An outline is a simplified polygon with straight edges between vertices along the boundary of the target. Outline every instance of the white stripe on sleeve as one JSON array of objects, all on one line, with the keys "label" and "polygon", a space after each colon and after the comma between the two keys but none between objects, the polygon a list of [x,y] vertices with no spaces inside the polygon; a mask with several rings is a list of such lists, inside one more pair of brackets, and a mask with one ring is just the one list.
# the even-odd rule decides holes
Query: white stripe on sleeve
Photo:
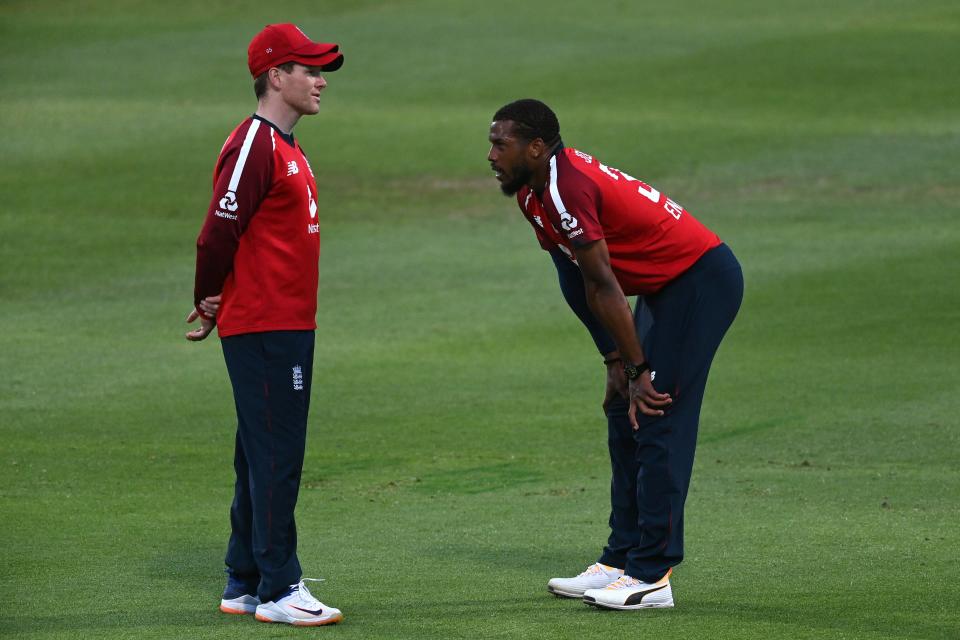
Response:
[{"label": "white stripe on sleeve", "polygon": [[565,206],[560,196],[557,186],[556,154],[550,157],[550,185],[549,189],[551,197],[558,212],[562,217],[567,211]]},{"label": "white stripe on sleeve", "polygon": [[247,158],[255,136],[260,124],[259,120],[253,119],[247,133],[239,153],[238,158],[229,182],[228,191],[235,193],[237,189],[244,167]]}]

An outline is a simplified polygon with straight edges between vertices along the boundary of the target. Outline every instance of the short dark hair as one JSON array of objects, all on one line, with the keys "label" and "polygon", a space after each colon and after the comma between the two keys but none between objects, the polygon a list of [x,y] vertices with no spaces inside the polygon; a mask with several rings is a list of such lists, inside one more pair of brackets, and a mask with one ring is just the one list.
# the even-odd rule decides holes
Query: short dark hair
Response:
[{"label": "short dark hair", "polygon": [[[267,85],[267,76],[269,69],[256,77],[254,83],[254,89],[256,97],[258,100],[266,93]],[[292,72],[296,62],[287,62],[276,66],[277,67],[288,73]]]},{"label": "short dark hair", "polygon": [[494,121],[504,121],[508,120],[514,122],[514,132],[528,141],[540,138],[550,147],[556,146],[560,141],[559,121],[551,108],[541,101],[527,98],[514,101],[500,108],[493,117]]}]

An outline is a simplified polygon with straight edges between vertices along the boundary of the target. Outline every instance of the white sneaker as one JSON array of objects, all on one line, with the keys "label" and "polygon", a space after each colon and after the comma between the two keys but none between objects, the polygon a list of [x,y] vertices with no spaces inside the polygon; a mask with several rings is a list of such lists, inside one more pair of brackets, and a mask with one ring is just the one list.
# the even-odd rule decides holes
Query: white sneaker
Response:
[{"label": "white sneaker", "polygon": [[257,607],[260,603],[257,593],[257,586],[259,579],[244,578],[236,577],[231,570],[227,570],[228,579],[222,595],[220,610],[225,613],[241,615],[246,614],[254,614]]},{"label": "white sneaker", "polygon": [[672,568],[663,578],[653,584],[645,583],[625,575],[603,588],[591,589],[584,593],[583,600],[585,604],[602,608],[625,610],[652,608],[672,608],[674,604],[669,578],[672,572]]},{"label": "white sneaker", "polygon": [[581,598],[586,590],[601,588],[615,581],[624,574],[623,570],[612,567],[599,563],[595,563],[577,576],[572,578],[551,578],[548,583],[548,591],[560,597]]},{"label": "white sneaker", "polygon": [[291,585],[289,589],[272,601],[257,606],[255,616],[257,620],[264,622],[276,622],[285,623],[297,626],[318,626],[338,623],[344,619],[340,610],[326,605],[314,598],[307,588],[303,579],[297,584]]},{"label": "white sneaker", "polygon": [[260,599],[254,595],[244,594],[234,598],[221,598],[220,610],[225,613],[242,615],[243,614],[254,614],[258,605],[260,605]]}]

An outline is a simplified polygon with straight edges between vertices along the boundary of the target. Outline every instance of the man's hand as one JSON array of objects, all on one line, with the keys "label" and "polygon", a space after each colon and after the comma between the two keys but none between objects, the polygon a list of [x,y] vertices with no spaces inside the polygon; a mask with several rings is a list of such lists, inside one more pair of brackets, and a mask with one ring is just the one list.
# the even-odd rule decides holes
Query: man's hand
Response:
[{"label": "man's hand", "polygon": [[219,308],[221,300],[221,295],[219,295],[206,297],[199,303],[200,311],[209,316],[215,318]]},{"label": "man's hand", "polygon": [[627,379],[620,359],[616,358],[612,360],[608,356],[608,362],[606,365],[606,391],[602,407],[605,414],[607,413],[610,403],[615,400],[618,396],[624,399],[628,399]]},{"label": "man's hand", "polygon": [[[186,339],[192,341],[202,341],[211,333],[216,324],[214,319],[209,319],[201,316],[197,309],[192,309],[185,320],[190,325],[198,319],[200,320],[200,327],[187,332],[185,335]],[[208,297],[202,300],[199,306],[207,315],[215,316],[219,308],[221,297],[219,295]]]},{"label": "man's hand", "polygon": [[629,382],[630,405],[628,414],[633,430],[639,430],[639,425],[636,418],[638,410],[646,416],[664,416],[664,410],[673,402],[669,394],[657,392],[653,386],[649,370],[642,372],[640,377]]}]

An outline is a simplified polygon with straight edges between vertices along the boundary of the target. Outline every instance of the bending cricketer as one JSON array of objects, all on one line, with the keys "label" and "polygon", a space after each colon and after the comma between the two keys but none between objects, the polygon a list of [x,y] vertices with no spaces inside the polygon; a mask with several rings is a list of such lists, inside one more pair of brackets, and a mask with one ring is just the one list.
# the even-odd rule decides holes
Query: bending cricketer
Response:
[{"label": "bending cricketer", "polygon": [[315,43],[293,24],[269,25],[253,38],[248,49],[248,64],[258,102],[257,112],[234,129],[222,148],[214,171],[214,193],[197,244],[194,308],[186,322],[200,321],[200,327],[185,334],[188,340],[201,341],[217,326],[234,395],[238,421],[234,463],[237,481],[230,515],[232,530],[225,559],[228,578],[219,609],[231,614],[254,614],[257,620],[311,627],[342,621],[342,612],[315,599],[304,583],[296,551],[297,535],[294,517],[304,457],[315,339],[319,252],[320,248],[316,182],[312,169],[291,131],[302,116],[318,114],[321,91],[328,85],[321,72],[338,70],[344,60],[336,44]]},{"label": "bending cricketer", "polygon": [[[576,149],[563,147],[556,115],[541,101],[526,99],[507,104],[496,113],[490,128],[488,159],[505,196],[516,195],[521,210],[555,264],[566,301],[591,334],[606,366],[606,394],[603,405],[608,421],[608,444],[612,466],[610,536],[598,560],[575,578],[551,578],[547,589],[558,596],[581,598],[589,605],[612,609],[636,609],[674,606],[670,574],[683,558],[683,510],[691,476],[701,403],[712,358],[742,303],[743,281],[740,266],[730,249],[719,238],[674,201],[647,184]],[[635,311],[631,312],[627,297],[640,295]]]}]

